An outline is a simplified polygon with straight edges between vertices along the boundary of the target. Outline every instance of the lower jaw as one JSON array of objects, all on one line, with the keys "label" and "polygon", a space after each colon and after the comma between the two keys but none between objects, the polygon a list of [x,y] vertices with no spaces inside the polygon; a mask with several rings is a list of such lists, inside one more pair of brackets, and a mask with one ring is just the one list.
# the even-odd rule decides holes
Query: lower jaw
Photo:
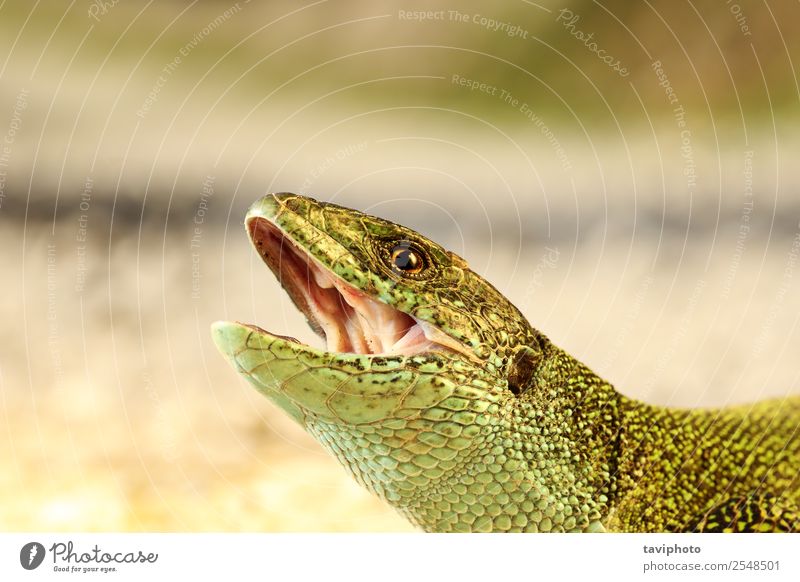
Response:
[{"label": "lower jaw", "polygon": [[455,387],[451,382],[441,377],[442,361],[451,357],[448,353],[426,353],[413,356],[394,356],[325,352],[241,323],[219,322],[213,325],[212,334],[219,349],[235,368],[257,389],[301,423],[309,417],[338,424],[359,425],[394,419],[417,417],[426,409],[451,396]]}]

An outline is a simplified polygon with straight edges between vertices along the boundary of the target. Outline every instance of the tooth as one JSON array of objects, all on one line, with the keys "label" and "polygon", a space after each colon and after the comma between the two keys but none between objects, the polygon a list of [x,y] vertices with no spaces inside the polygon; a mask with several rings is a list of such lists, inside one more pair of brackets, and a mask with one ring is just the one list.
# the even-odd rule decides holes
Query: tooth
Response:
[{"label": "tooth", "polygon": [[339,280],[337,279],[332,279],[332,283],[340,293],[342,297],[349,305],[355,309],[365,300],[370,300],[365,295]]},{"label": "tooth", "polygon": [[360,311],[355,311],[361,326],[361,331],[369,346],[372,353],[379,353],[384,351],[380,336],[375,333],[370,322]]},{"label": "tooth", "polygon": [[424,333],[420,326],[414,324],[402,338],[401,338],[391,347],[390,352],[395,353],[399,352],[413,345],[424,337]]},{"label": "tooth", "polygon": [[449,348],[457,352],[464,353],[469,356],[473,357],[470,353],[466,351],[464,346],[463,346],[456,340],[437,328],[423,321],[415,319],[417,326],[421,328],[427,340],[433,344],[438,344]]},{"label": "tooth", "polygon": [[329,274],[316,266],[311,266],[315,282],[320,288],[325,289],[333,288],[334,284]]},{"label": "tooth", "polygon": [[332,313],[329,302],[325,305],[318,301],[313,300],[311,297],[307,297],[307,302],[310,310],[316,320],[323,329],[326,341],[326,351],[332,351],[342,352],[349,350],[349,339],[345,331]]},{"label": "tooth", "polygon": [[355,319],[351,318],[347,318],[346,327],[352,348],[354,352],[363,354],[370,353],[367,344],[366,336],[361,331],[361,327]]},{"label": "tooth", "polygon": [[327,343],[327,351],[331,352],[336,351],[343,351],[344,345],[344,338],[339,327],[335,325],[331,325],[327,322],[322,324],[324,329]]},{"label": "tooth", "polygon": [[379,343],[381,351],[386,351],[409,330],[405,326],[407,320],[399,315],[397,311],[390,307],[365,297],[360,301],[355,301],[353,307],[366,321],[370,331],[375,336]]}]

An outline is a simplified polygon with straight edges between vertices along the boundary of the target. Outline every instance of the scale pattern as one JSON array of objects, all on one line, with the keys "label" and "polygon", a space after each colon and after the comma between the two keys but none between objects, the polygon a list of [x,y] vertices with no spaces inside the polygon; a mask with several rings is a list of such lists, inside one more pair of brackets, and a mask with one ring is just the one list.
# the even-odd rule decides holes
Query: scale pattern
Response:
[{"label": "scale pattern", "polygon": [[[333,273],[378,300],[433,325],[466,347],[463,352],[441,351],[413,356],[384,356],[324,352],[248,325],[225,322],[214,324],[213,335],[219,349],[253,385],[305,427],[365,487],[387,501],[422,530],[442,532],[681,531],[799,531],[800,397],[718,410],[681,410],[655,407],[629,399],[530,326],[520,312],[492,286],[470,270],[464,260],[408,228],[349,209],[294,195],[269,195],[253,205],[247,217],[269,220],[297,245]],[[401,277],[386,267],[386,249],[397,240],[411,241],[425,253],[427,269],[417,277]]]}]

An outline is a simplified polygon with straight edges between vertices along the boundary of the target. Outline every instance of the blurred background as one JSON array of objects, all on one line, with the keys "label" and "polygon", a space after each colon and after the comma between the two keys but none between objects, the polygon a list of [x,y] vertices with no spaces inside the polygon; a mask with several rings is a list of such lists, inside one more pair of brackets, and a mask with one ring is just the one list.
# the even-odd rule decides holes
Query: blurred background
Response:
[{"label": "blurred background", "polygon": [[800,84],[800,5],[796,2],[573,1],[439,2],[76,0],[65,2],[0,2],[0,320],[0,522],[3,530],[308,531],[412,531],[407,523],[356,485],[316,443],[236,375],[211,344],[208,325],[216,319],[238,319],[319,344],[248,243],[241,223],[248,204],[269,191],[292,191],[351,206],[412,226],[463,256],[521,308],[533,324],[633,397],[672,406],[715,406],[800,393],[800,172]]}]

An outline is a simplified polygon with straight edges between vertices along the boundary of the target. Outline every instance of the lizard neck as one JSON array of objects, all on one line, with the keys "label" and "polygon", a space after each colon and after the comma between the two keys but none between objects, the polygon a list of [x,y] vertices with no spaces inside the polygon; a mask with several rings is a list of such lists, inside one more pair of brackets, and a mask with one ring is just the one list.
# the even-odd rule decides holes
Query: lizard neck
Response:
[{"label": "lizard neck", "polygon": [[534,446],[540,450],[547,450],[549,454],[539,456],[549,464],[554,475],[545,486],[571,489],[574,493],[570,504],[573,510],[583,508],[582,513],[589,516],[592,531],[599,528],[599,524],[604,524],[618,496],[619,452],[623,415],[622,403],[625,399],[611,385],[574,357],[548,342],[545,346],[543,362],[533,384],[520,397],[521,404],[527,411],[525,418],[535,434],[545,437],[534,439]]}]

